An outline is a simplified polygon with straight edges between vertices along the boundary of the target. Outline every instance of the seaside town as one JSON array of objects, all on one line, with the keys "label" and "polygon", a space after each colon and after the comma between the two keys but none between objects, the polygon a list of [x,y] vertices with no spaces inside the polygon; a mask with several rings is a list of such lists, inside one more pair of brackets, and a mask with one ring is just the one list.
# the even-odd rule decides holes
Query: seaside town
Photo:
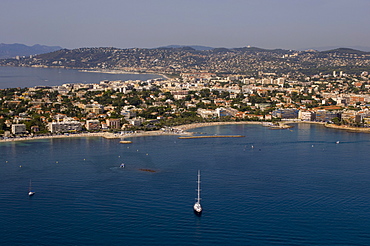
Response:
[{"label": "seaside town", "polygon": [[222,77],[212,73],[181,73],[178,78],[164,78],[145,81],[102,81],[96,84],[66,84],[51,87],[41,86],[29,88],[12,88],[0,90],[0,134],[3,139],[8,139],[41,135],[45,136],[89,132],[107,132],[124,133],[159,130],[164,132],[175,131],[174,126],[185,124],[224,121],[248,121],[265,122],[271,127],[287,120],[328,123],[333,125],[352,126],[366,129],[370,124],[370,76],[365,70],[358,75],[348,74],[341,71],[334,71],[330,74],[319,74],[299,80],[270,73],[254,77],[234,74]]},{"label": "seaside town", "polygon": [[68,83],[57,86],[40,86],[28,88],[9,88],[0,90],[0,138],[11,139],[40,136],[65,135],[76,133],[96,133],[108,132],[120,134],[154,131],[169,133],[178,131],[180,125],[196,123],[219,122],[259,122],[271,127],[288,127],[284,122],[293,121],[324,123],[329,127],[348,128],[365,131],[370,130],[370,78],[369,73],[370,57],[369,53],[356,50],[342,48],[324,52],[315,51],[267,50],[251,47],[232,49],[221,48],[208,50],[196,50],[190,47],[176,48],[134,49],[99,48],[85,48],[70,50],[64,49],[44,54],[10,58],[0,60],[0,66],[40,67],[78,69],[82,72],[127,73],[148,73],[161,74],[162,78],[143,81],[111,81],[105,80],[98,83]]}]

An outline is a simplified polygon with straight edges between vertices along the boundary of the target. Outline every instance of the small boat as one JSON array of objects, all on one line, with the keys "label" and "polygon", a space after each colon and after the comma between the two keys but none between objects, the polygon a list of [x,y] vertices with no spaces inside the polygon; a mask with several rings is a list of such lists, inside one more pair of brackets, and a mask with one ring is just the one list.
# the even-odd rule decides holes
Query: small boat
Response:
[{"label": "small boat", "polygon": [[123,162],[120,166],[120,168],[124,168],[125,166],[125,164]]},{"label": "small boat", "polygon": [[339,144],[340,142],[341,141],[336,141],[336,144]]},{"label": "small boat", "polygon": [[28,194],[29,196],[33,196],[35,193],[36,192],[32,191],[32,184],[30,179],[29,189]]},{"label": "small boat", "polygon": [[197,185],[198,183],[197,190],[197,196],[196,200],[197,200],[193,207],[194,211],[197,215],[200,215],[202,212],[202,208],[200,202],[201,198],[200,197],[200,172],[198,169],[198,176]]}]

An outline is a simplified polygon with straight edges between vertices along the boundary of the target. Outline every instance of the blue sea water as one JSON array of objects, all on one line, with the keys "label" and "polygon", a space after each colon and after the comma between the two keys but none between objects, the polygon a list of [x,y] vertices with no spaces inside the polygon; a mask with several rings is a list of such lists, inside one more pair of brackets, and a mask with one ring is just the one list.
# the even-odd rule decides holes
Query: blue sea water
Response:
[{"label": "blue sea water", "polygon": [[120,80],[124,81],[129,80],[146,80],[150,79],[161,78],[161,75],[149,74],[116,74],[84,72],[78,70],[72,69],[42,68],[24,67],[4,67],[0,66],[0,89],[21,87],[48,86],[52,86],[61,85],[67,83],[98,83],[104,80],[112,80],[110,81]]},{"label": "blue sea water", "polygon": [[[273,130],[257,125],[228,125],[198,128],[192,131],[204,134],[240,134],[246,137],[236,138],[181,139],[176,136],[159,136],[131,138],[133,144],[120,144],[118,139],[86,138],[53,139],[6,143],[0,143],[0,245],[370,245],[370,166],[369,162],[370,134],[352,133],[325,128],[319,125],[298,124],[287,130]],[[203,214],[199,217],[193,214],[192,207],[195,201],[197,169],[201,170],[201,181]],[[32,197],[27,196],[30,178],[36,194]],[[126,164],[126,168],[118,168],[122,161]],[[146,172],[139,169],[150,169],[156,172]]]}]

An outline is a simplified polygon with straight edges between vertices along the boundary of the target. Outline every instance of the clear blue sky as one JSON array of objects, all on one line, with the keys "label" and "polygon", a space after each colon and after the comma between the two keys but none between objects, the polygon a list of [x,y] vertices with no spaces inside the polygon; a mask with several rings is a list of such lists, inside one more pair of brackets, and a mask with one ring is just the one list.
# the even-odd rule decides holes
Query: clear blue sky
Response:
[{"label": "clear blue sky", "polygon": [[0,0],[0,43],[12,43],[56,45],[68,48],[91,47],[150,48],[174,44],[185,45],[201,45],[215,47],[244,47],[248,45],[264,48],[296,49],[332,46],[344,47],[357,46],[370,46],[370,0],[131,0]]}]

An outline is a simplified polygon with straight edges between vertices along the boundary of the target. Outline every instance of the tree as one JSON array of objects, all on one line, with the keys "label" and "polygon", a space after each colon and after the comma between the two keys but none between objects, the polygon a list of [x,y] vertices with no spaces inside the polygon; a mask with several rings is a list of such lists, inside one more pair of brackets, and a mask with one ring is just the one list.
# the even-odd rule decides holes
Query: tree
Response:
[{"label": "tree", "polygon": [[334,124],[338,125],[341,125],[341,120],[337,117],[336,117],[331,120]]}]

